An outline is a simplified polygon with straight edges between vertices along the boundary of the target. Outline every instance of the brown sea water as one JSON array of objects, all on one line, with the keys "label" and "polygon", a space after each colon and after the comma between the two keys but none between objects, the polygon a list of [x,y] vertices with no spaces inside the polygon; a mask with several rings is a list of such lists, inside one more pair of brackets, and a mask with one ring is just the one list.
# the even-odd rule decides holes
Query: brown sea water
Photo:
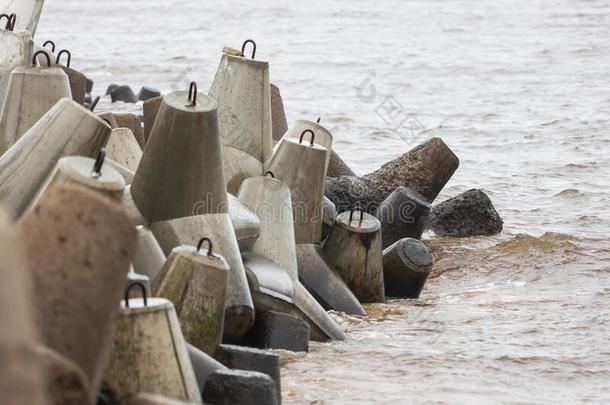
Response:
[{"label": "brown sea water", "polygon": [[[197,80],[201,89],[209,88],[224,45],[238,47],[246,37],[258,41],[257,57],[271,62],[271,78],[282,91],[289,121],[319,117],[335,134],[335,148],[358,173],[365,173],[432,136],[441,136],[462,160],[460,168],[438,199],[442,200],[474,187],[487,191],[505,221],[505,232],[494,238],[442,239],[427,235],[437,260],[434,272],[419,300],[398,300],[368,307],[368,318],[332,314],[347,329],[350,341],[325,344],[313,343],[309,354],[282,353],[284,402],[297,404],[410,403],[608,403],[610,399],[610,196],[607,189],[610,184],[610,4],[606,1],[536,1],[382,0],[374,2],[358,0],[290,2],[115,0],[96,2],[77,0],[47,0],[37,40],[52,39],[73,52],[73,65],[95,80],[94,94],[104,94],[108,84],[150,85],[165,91],[184,88],[188,80]],[[99,108],[138,110],[140,106],[114,105],[103,101]]]}]

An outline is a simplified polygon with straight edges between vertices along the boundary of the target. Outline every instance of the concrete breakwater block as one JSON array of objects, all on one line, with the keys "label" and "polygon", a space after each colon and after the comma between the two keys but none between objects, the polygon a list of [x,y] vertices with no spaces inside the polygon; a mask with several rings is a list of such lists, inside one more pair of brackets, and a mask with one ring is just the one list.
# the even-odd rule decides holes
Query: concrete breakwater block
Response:
[{"label": "concrete breakwater block", "polygon": [[227,188],[228,192],[234,195],[238,194],[239,188],[243,181],[249,178],[263,175],[263,163],[262,163],[251,155],[236,148],[234,148],[228,145],[222,145],[225,172],[225,176],[227,183]]},{"label": "concrete breakwater block", "polygon": [[433,207],[426,226],[440,236],[459,237],[465,237],[487,235],[494,235],[500,233],[503,228],[503,221],[493,205],[492,201],[486,193],[479,189],[471,189],[457,196],[443,202]]},{"label": "concrete breakwater block", "polygon": [[34,346],[37,339],[37,331],[35,326],[33,309],[31,305],[32,293],[29,287],[30,283],[29,276],[25,269],[25,265],[22,248],[15,233],[9,226],[9,221],[4,212],[0,210],[0,254],[3,259],[0,263],[0,314],[0,356],[0,391],[2,395],[2,403],[9,405],[34,404],[48,404],[45,382],[41,362],[34,352]]},{"label": "concrete breakwater block", "polygon": [[161,96],[161,92],[157,89],[145,86],[140,89],[138,96],[139,101],[145,101],[150,99],[153,98]]},{"label": "concrete breakwater block", "polygon": [[191,105],[189,92],[183,91],[172,92],[163,98],[160,110],[131,187],[131,195],[144,217],[151,223],[196,215],[228,212],[227,193],[223,167],[221,144],[218,129],[217,114],[217,102],[203,94],[197,94],[195,89],[195,105]]},{"label": "concrete breakwater block", "polygon": [[18,218],[34,198],[39,188],[61,157],[73,155],[90,157],[95,158],[107,142],[111,129],[104,121],[72,100],[64,97],[54,106],[15,144],[0,158],[0,204],[4,206],[13,218]]},{"label": "concrete breakwater block", "polygon": [[275,383],[267,374],[257,372],[241,370],[219,370],[209,376],[203,392],[203,400],[207,403],[213,405],[278,405]]},{"label": "concrete breakwater block", "polygon": [[[63,70],[52,65],[50,57],[41,50],[41,54],[48,56],[42,66],[32,65],[16,67],[9,76],[5,99],[0,116],[0,154],[4,153],[18,140],[44,115],[60,100],[65,97],[71,98],[70,84],[68,77]],[[34,58],[39,54],[37,51]]]},{"label": "concrete breakwater block", "polygon": [[[213,242],[207,238],[202,238],[197,248],[190,246],[180,246],[173,249],[161,271],[155,279],[153,286],[153,295],[165,298],[175,303],[175,307],[185,339],[199,349],[212,356],[221,342],[224,318],[225,296],[228,281],[229,267],[225,259],[213,251]],[[201,250],[205,242],[206,250]]]},{"label": "concrete breakwater block", "polygon": [[329,152],[326,148],[315,143],[315,133],[310,130],[305,130],[298,139],[284,137],[278,144],[272,157],[266,165],[266,171],[273,173],[274,177],[283,182],[290,188],[292,204],[295,239],[297,244],[306,243],[317,243],[321,240],[322,230],[322,215],[321,204],[324,193],[324,181],[326,174],[326,157]]},{"label": "concrete breakwater block", "polygon": [[232,194],[228,194],[229,213],[238,243],[240,251],[246,251],[250,250],[258,238],[261,232],[261,222],[258,216],[251,211],[249,207]]},{"label": "concrete breakwater block", "polygon": [[18,232],[22,235],[25,249],[37,254],[27,256],[26,262],[32,279],[35,321],[39,327],[43,343],[78,364],[86,374],[92,388],[97,389],[101,381],[102,369],[110,351],[118,310],[117,303],[122,296],[131,257],[136,241],[136,232],[123,209],[113,201],[81,186],[67,184],[54,186],[46,192],[33,209],[17,223]]},{"label": "concrete breakwater block", "polygon": [[47,394],[46,398],[49,405],[81,405],[93,403],[94,392],[90,385],[86,375],[77,364],[53,350],[41,345],[36,345],[35,354],[45,377],[46,389]]},{"label": "concrete breakwater block", "polygon": [[301,282],[318,302],[326,310],[334,310],[353,315],[366,315],[366,311],[338,273],[328,266],[320,254],[317,246],[312,244],[305,244],[301,245],[297,245],[297,253],[299,277]]},{"label": "concrete breakwater block", "polygon": [[330,154],[328,168],[327,173],[327,177],[355,176],[357,175],[353,171],[333,149]]},{"label": "concrete breakwater block", "polygon": [[310,330],[309,324],[305,321],[295,316],[286,313],[270,311],[263,311],[256,314],[254,326],[247,335],[244,341],[253,346],[268,349],[282,349],[297,352],[307,352],[309,348]]},{"label": "concrete breakwater block", "polygon": [[282,97],[280,93],[280,89],[274,84],[270,82],[271,108],[272,136],[274,140],[279,140],[286,132],[288,128],[284,107]]},{"label": "concrete breakwater block", "polygon": [[110,91],[110,96],[113,103],[120,101],[127,103],[136,103],[138,100],[138,98],[130,87],[126,85],[120,85]]},{"label": "concrete breakwater block", "polygon": [[[129,292],[129,298],[140,298],[144,296],[145,293],[148,296],[150,296],[152,291],[151,286],[150,278],[148,276],[134,272],[133,270],[130,270],[127,275],[127,280],[126,287]],[[139,290],[130,288],[135,284],[137,284],[144,287],[144,291]]]},{"label": "concrete breakwater block", "polygon": [[15,32],[7,30],[0,30],[0,43],[3,45],[0,48],[0,111],[2,111],[5,99],[5,94],[11,71],[19,66],[25,66],[31,63],[33,55],[35,51],[35,46],[30,33],[25,31]]},{"label": "concrete breakwater block", "polygon": [[274,380],[278,398],[278,403],[281,403],[281,385],[280,356],[268,350],[263,350],[255,348],[235,345],[222,344],[218,348],[214,357],[227,367],[231,369],[236,369],[259,372],[266,374]]},{"label": "concrete breakwater block", "polygon": [[405,238],[400,240],[389,247],[383,253],[383,264],[384,272],[385,292],[387,296],[405,298],[418,298],[420,295],[426,281],[433,268],[434,262],[433,256],[431,250],[422,242],[418,240],[409,238]]},{"label": "concrete breakwater block", "polygon": [[187,349],[192,364],[199,389],[201,393],[205,387],[205,383],[209,375],[218,370],[222,370],[227,369],[227,367],[212,357],[188,343],[186,343]]},{"label": "concrete breakwater block", "polygon": [[200,240],[203,233],[214,242],[215,250],[225,258],[230,268],[229,281],[226,296],[224,334],[225,338],[238,338],[247,332],[254,322],[254,308],[247,281],[243,263],[229,214],[207,214],[157,222],[151,225],[151,229],[158,241],[165,254],[169,254],[173,248],[182,245],[196,246]]},{"label": "concrete breakwater block", "polygon": [[299,140],[304,131],[312,131],[315,135],[313,142],[323,147],[327,150],[326,159],[326,168],[325,172],[327,172],[330,158],[330,152],[332,151],[333,141],[333,136],[326,128],[319,124],[319,123],[307,120],[297,120],[287,131],[275,147],[276,150],[284,138],[285,139],[291,138]]},{"label": "concrete breakwater block", "polygon": [[133,397],[142,392],[163,395],[185,401],[201,402],[201,398],[194,372],[173,304],[168,300],[161,298],[145,298],[128,299],[121,303],[113,347],[104,375],[104,380],[111,391],[115,393],[120,405],[128,404]]},{"label": "concrete breakwater block", "polygon": [[113,129],[106,146],[106,150],[107,158],[126,168],[135,173],[136,172],[143,153],[139,144],[132,131],[128,128],[118,128]]},{"label": "concrete breakwater block", "polygon": [[35,35],[42,10],[44,2],[44,0],[23,0],[21,1],[4,1],[0,2],[0,14],[7,14],[9,15],[13,13],[17,16],[13,30],[17,32],[22,31],[28,31],[33,36]]},{"label": "concrete breakwater block", "polygon": [[[85,104],[85,96],[87,92],[87,80],[86,76],[77,70],[71,68],[71,52],[65,49],[58,52],[56,57],[55,62],[66,74],[69,80],[72,97],[74,101],[81,105]],[[65,64],[60,64],[63,55],[66,55]]]},{"label": "concrete breakwater block", "polygon": [[337,215],[337,210],[335,204],[331,201],[325,196],[324,196],[321,203],[322,207],[322,220],[323,224],[322,227],[322,236],[321,240],[323,241],[326,239],[335,223]]},{"label": "concrete breakwater block", "polygon": [[363,303],[384,301],[384,286],[382,256],[382,246],[381,223],[374,217],[357,208],[339,215],[323,248],[322,253],[325,260],[332,268],[336,270],[358,299]]},{"label": "concrete breakwater block", "polygon": [[158,96],[144,101],[143,106],[143,112],[144,134],[144,142],[147,143],[153,126],[159,111],[163,97],[164,96]]},{"label": "concrete breakwater block", "polygon": [[199,403],[193,402],[186,402],[174,399],[159,395],[147,394],[142,393],[136,396],[129,401],[128,405],[195,405]]},{"label": "concrete breakwater block", "polygon": [[144,132],[142,124],[142,121],[139,116],[131,113],[113,113],[114,118],[117,124],[117,128],[129,128],[132,132],[136,139],[141,149],[145,148]]},{"label": "concrete breakwater block", "polygon": [[377,209],[376,217],[381,221],[383,244],[383,249],[390,245],[403,238],[409,238],[420,239],[430,212],[430,204],[419,194],[403,186],[401,186],[386,198]]},{"label": "concrete breakwater block", "polygon": [[154,281],[156,277],[164,265],[166,260],[166,257],[158,242],[152,232],[146,227],[140,225],[136,227],[138,233],[138,237],[136,246],[132,260],[132,265],[135,272],[148,276],[151,281]]},{"label": "concrete breakwater block", "polygon": [[422,195],[428,203],[432,202],[457,169],[459,165],[459,159],[440,138],[432,138],[401,156],[385,164],[378,170],[362,177],[348,176],[326,179],[325,195],[336,205],[339,212],[358,206],[362,207],[367,213],[375,214],[378,207],[394,190],[401,186],[405,186]]}]

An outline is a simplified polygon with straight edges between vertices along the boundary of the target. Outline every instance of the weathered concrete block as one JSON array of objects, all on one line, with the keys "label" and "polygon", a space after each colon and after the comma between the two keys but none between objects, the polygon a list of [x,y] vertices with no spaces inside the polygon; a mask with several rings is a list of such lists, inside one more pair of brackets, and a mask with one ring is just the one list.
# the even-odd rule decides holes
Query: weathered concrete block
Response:
[{"label": "weathered concrete block", "polygon": [[209,375],[218,370],[222,370],[227,369],[227,367],[212,357],[188,343],[187,342],[186,347],[192,364],[199,389],[201,393],[205,387],[205,383]]},{"label": "weathered concrete block", "polygon": [[232,369],[236,369],[259,372],[266,374],[274,380],[278,397],[278,404],[281,404],[281,384],[280,361],[280,355],[267,350],[263,350],[255,348],[224,344],[218,347],[215,356],[216,359],[226,366]]},{"label": "weathered concrete block", "polygon": [[110,84],[107,89],[106,94],[106,95],[110,95],[113,91],[119,87],[119,85],[115,84]]},{"label": "weathered concrete block", "polygon": [[405,238],[400,240],[385,250],[383,256],[385,291],[386,295],[394,297],[409,298],[418,298],[433,267],[434,261],[431,250],[422,242],[418,240],[409,238]]},{"label": "weathered concrete block", "polygon": [[357,175],[353,171],[342,159],[334,150],[331,151],[327,173],[327,177],[355,176]]},{"label": "weathered concrete block", "polygon": [[471,189],[457,196],[443,202],[433,207],[427,223],[427,228],[432,229],[438,236],[465,237],[487,235],[494,235],[500,233],[503,228],[503,221],[493,205],[492,201],[482,190],[476,189]]},{"label": "weathered concrete block", "polygon": [[366,213],[375,213],[380,205],[386,197],[375,181],[365,178],[361,178],[353,176],[340,176],[342,177],[327,178],[325,185],[325,196],[334,203],[338,212],[343,212],[348,211],[357,206],[361,207]]},{"label": "weathered concrete block", "polygon": [[278,87],[272,83],[270,84],[271,100],[271,111],[272,131],[272,135],[274,140],[279,140],[284,134],[288,129],[288,127],[282,98]]},{"label": "weathered concrete block", "polygon": [[143,106],[144,135],[144,142],[147,143],[151,131],[155,121],[163,99],[163,96],[158,96],[144,101]]},{"label": "weathered concrete block", "polygon": [[129,128],[132,132],[141,148],[144,149],[145,144],[143,127],[142,122],[140,118],[134,114],[128,113],[113,113],[114,117],[116,121],[118,128]]},{"label": "weathered concrete block", "polygon": [[250,345],[256,347],[270,349],[281,349],[299,352],[307,352],[309,348],[310,328],[307,322],[295,316],[286,313],[270,311],[257,312],[254,325],[244,340]]},{"label": "weathered concrete block", "polygon": [[128,405],[196,405],[196,402],[185,402],[178,400],[159,395],[146,394],[138,394],[136,397],[132,398]]},{"label": "weathered concrete block", "polygon": [[138,98],[141,101],[145,101],[150,99],[153,98],[161,96],[161,92],[159,90],[149,87],[145,86],[140,89],[139,93]]},{"label": "weathered concrete block", "polygon": [[136,103],[138,100],[138,98],[130,87],[126,85],[122,85],[115,88],[110,92],[111,99],[113,103],[119,101],[127,103]]},{"label": "weathered concrete block", "polygon": [[430,212],[430,204],[419,194],[408,188],[401,186],[386,198],[378,208],[376,216],[380,221],[382,226],[383,248],[391,245],[402,238],[409,238],[420,239],[424,229],[426,221]]},{"label": "weathered concrete block", "polygon": [[279,405],[277,401],[276,389],[274,381],[266,374],[251,371],[239,370],[219,370],[209,376],[203,392],[203,400],[212,405]]}]

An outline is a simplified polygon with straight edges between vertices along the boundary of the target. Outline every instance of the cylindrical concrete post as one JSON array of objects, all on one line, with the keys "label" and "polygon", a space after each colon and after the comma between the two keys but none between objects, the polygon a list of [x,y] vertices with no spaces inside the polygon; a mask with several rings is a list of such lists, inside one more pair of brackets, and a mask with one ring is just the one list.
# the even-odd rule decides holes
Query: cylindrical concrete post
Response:
[{"label": "cylindrical concrete post", "polygon": [[[228,280],[229,266],[223,257],[213,252],[213,242],[207,238],[202,238],[197,248],[189,246],[181,246],[173,249],[161,271],[153,283],[153,294],[167,299],[175,303],[175,307],[185,339],[196,347],[210,355],[214,355],[215,350],[221,342],[223,329],[225,298]],[[207,251],[200,250],[204,242],[207,242]]]},{"label": "cylindrical concrete post", "polygon": [[327,263],[337,271],[358,299],[363,303],[384,301],[384,286],[382,256],[382,247],[381,224],[376,218],[358,209],[353,209],[352,211],[343,213],[338,216],[335,224],[323,248],[323,255]]},{"label": "cylindrical concrete post", "polygon": [[303,132],[307,130],[313,131],[315,134],[315,143],[327,149],[326,162],[326,171],[328,167],[333,144],[333,135],[324,127],[320,123],[307,120],[296,120],[275,147],[276,151],[283,139],[290,138],[298,140]]},{"label": "cylindrical concrete post", "polygon": [[398,188],[383,201],[377,210],[376,216],[381,223],[383,240],[383,249],[390,245],[403,238],[409,238],[420,239],[425,227],[426,221],[430,212],[430,205],[421,195],[406,187],[402,186]]},{"label": "cylindrical concrete post", "polygon": [[406,298],[417,298],[419,297],[427,279],[433,268],[434,260],[431,250],[422,242],[418,240],[409,238],[405,238],[400,240],[383,251],[383,259],[385,290],[386,296]]}]

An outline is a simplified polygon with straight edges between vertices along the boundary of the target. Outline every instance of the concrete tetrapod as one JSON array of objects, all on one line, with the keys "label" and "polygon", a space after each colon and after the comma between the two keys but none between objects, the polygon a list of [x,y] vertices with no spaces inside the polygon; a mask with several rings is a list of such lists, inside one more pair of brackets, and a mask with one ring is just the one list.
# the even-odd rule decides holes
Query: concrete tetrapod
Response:
[{"label": "concrete tetrapod", "polygon": [[251,251],[276,262],[284,269],[293,280],[298,280],[298,269],[295,248],[295,242],[291,196],[290,190],[286,184],[274,178],[270,172],[265,176],[252,177],[243,182],[239,191],[239,199],[248,207],[258,214],[260,221],[260,235],[252,247]]},{"label": "concrete tetrapod", "polygon": [[319,341],[326,341],[330,339],[341,340],[346,338],[344,333],[299,281],[293,281],[284,269],[273,261],[253,253],[246,253],[242,255],[254,301],[257,311],[268,311],[285,312],[296,316],[308,322],[311,329],[311,339]]},{"label": "concrete tetrapod", "polygon": [[17,223],[18,230],[23,237],[25,250],[36,253],[27,256],[28,269],[33,281],[33,298],[36,322],[40,329],[43,343],[78,364],[86,374],[92,389],[97,390],[101,381],[101,373],[111,347],[118,309],[117,304],[123,292],[131,255],[136,244],[136,232],[123,209],[113,201],[81,186],[69,184],[55,185],[39,200],[38,204]]},{"label": "concrete tetrapod", "polygon": [[326,264],[320,254],[317,246],[312,244],[304,244],[302,245],[297,245],[297,257],[298,263],[299,279],[311,294],[325,310],[331,310],[340,311],[352,315],[367,315],[366,311],[338,273]]},{"label": "concrete tetrapod", "polygon": [[152,232],[147,228],[141,225],[136,227],[138,234],[138,239],[132,261],[132,265],[135,272],[148,276],[152,283],[165,263],[166,257]]},{"label": "concrete tetrapod", "polygon": [[144,298],[126,299],[121,303],[112,352],[104,374],[104,380],[116,394],[120,405],[128,404],[131,399],[139,393],[144,392],[163,395],[185,401],[202,402],[194,372],[173,304],[168,300],[161,298]]},{"label": "concrete tetrapod", "polygon": [[71,98],[71,93],[68,77],[60,68],[52,66],[50,59],[47,55],[46,65],[36,66],[36,56],[45,52],[41,51],[33,55],[33,66],[19,66],[10,73],[3,108],[0,116],[0,154],[2,154],[22,136],[63,97]]},{"label": "concrete tetrapod", "polygon": [[376,216],[379,220],[382,228],[383,246],[384,249],[402,238],[409,238],[420,239],[424,230],[428,216],[430,212],[430,204],[420,195],[414,191],[404,186],[400,186],[381,203],[377,210]]},{"label": "concrete tetrapod", "polygon": [[117,171],[110,167],[102,167],[104,160],[102,150],[97,159],[78,156],[73,156],[61,158],[58,162],[54,170],[44,184],[41,186],[38,194],[32,201],[31,207],[35,206],[40,197],[49,189],[58,184],[77,184],[85,187],[104,195],[117,202],[121,201],[124,192],[125,182],[122,176]]},{"label": "concrete tetrapod", "polygon": [[148,142],[149,136],[159,111],[163,96],[159,96],[147,100],[143,102],[143,112],[144,134],[144,140],[146,144]]},{"label": "concrete tetrapod", "polygon": [[[243,43],[241,56],[234,56],[223,53],[222,57],[213,82],[210,89],[210,96],[218,100],[221,136],[223,145],[231,147],[246,153],[263,163],[271,157],[272,147],[271,102],[269,73],[269,62],[255,60],[256,45],[252,40],[248,40]],[[249,43],[253,45],[252,59],[244,57],[245,46]],[[229,182],[233,179],[227,178]]]},{"label": "concrete tetrapod", "polygon": [[31,303],[28,275],[24,270],[24,262],[21,249],[14,232],[9,227],[9,222],[4,212],[0,211],[0,254],[3,259],[0,263],[0,314],[0,356],[0,391],[2,395],[2,403],[8,405],[37,404],[48,404],[41,362],[36,357],[34,353],[34,347],[37,336]]},{"label": "concrete tetrapod", "polygon": [[322,220],[323,224],[322,227],[322,236],[321,240],[325,240],[329,234],[336,221],[337,213],[337,209],[334,203],[324,196],[321,203],[322,207]]},{"label": "concrete tetrapod", "polygon": [[[287,184],[291,192],[295,237],[296,244],[307,243],[317,243],[321,241],[322,225],[322,215],[321,204],[323,197],[326,171],[325,169],[327,149],[315,143],[315,134],[310,130],[306,130],[301,134],[300,139],[284,138],[280,143],[272,158],[267,165],[266,170],[272,172],[276,178]],[[308,143],[304,143],[304,137],[309,134],[310,138]]]},{"label": "concrete tetrapod", "polygon": [[243,203],[236,197],[228,193],[229,213],[237,239],[240,251],[245,251],[250,250],[260,234],[261,223],[259,218]]},{"label": "concrete tetrapod", "polygon": [[157,239],[165,254],[169,255],[172,249],[181,245],[187,245],[196,246],[200,239],[202,233],[214,241],[215,250],[225,258],[230,268],[229,279],[225,304],[225,313],[224,336],[230,339],[238,338],[244,335],[252,325],[254,320],[254,309],[238,245],[229,214],[207,214],[181,218],[153,223],[150,228]]},{"label": "concrete tetrapod", "polygon": [[[11,71],[19,66],[25,66],[31,63],[33,55],[35,51],[35,45],[29,32],[16,32],[0,29],[0,42],[2,45],[0,48],[0,111],[2,111],[4,102],[6,89]],[[0,20],[0,25],[5,21]]]},{"label": "concrete tetrapod", "polygon": [[257,159],[245,152],[227,145],[223,145],[223,156],[225,172],[225,176],[227,183],[227,191],[232,194],[237,194],[240,186],[245,179],[263,174],[263,164]]},{"label": "concrete tetrapod", "polygon": [[[360,302],[364,303],[385,301],[382,256],[382,246],[381,223],[374,217],[365,213],[360,209],[353,209],[352,211],[343,213],[338,216],[335,224],[322,250],[325,261],[338,272]],[[359,214],[353,215],[359,210]]]},{"label": "concrete tetrapod", "polygon": [[383,257],[385,292],[387,296],[406,298],[419,298],[426,281],[433,268],[434,262],[433,256],[431,250],[422,242],[418,240],[410,238],[405,238],[398,241],[383,251]]},{"label": "concrete tetrapod", "polygon": [[[65,72],[68,77],[70,86],[71,94],[74,101],[81,105],[84,105],[87,85],[87,79],[85,75],[71,67],[71,53],[66,49],[59,51],[55,59],[55,63]],[[61,55],[67,55],[65,64],[60,64]]]},{"label": "concrete tetrapod", "polygon": [[186,346],[192,364],[200,393],[204,390],[205,383],[209,375],[218,370],[227,369],[227,367],[212,357],[198,349],[187,342]]},{"label": "concrete tetrapod", "polygon": [[116,112],[112,114],[117,124],[117,128],[129,128],[132,132],[141,148],[144,149],[145,145],[144,137],[144,133],[142,121],[139,116],[132,113],[120,113]]},{"label": "concrete tetrapod", "polygon": [[131,196],[144,217],[150,223],[191,216],[196,212],[203,214],[228,212],[227,196],[217,118],[217,103],[210,97],[197,93],[196,85],[192,82],[190,92],[178,91],[168,94],[164,98],[131,187]]},{"label": "concrete tetrapod", "polygon": [[[199,349],[212,356],[222,340],[225,298],[228,280],[229,266],[223,257],[213,252],[213,242],[207,238],[202,238],[196,248],[189,246],[180,246],[173,249],[161,271],[153,283],[153,294],[167,299],[175,303],[175,307],[185,339]],[[205,241],[208,245],[207,251],[202,251],[201,247]]]},{"label": "concrete tetrapod", "polygon": [[274,151],[278,148],[283,139],[291,138],[298,140],[303,132],[307,130],[313,131],[315,134],[315,143],[327,149],[326,162],[326,172],[328,169],[333,142],[333,136],[328,130],[317,122],[305,120],[297,120],[288,130],[276,145]]},{"label": "concrete tetrapod", "polygon": [[13,218],[18,218],[23,212],[35,196],[38,189],[61,157],[73,155],[92,157],[96,157],[107,141],[111,130],[107,124],[90,111],[77,104],[69,98],[63,98],[46,114],[15,144],[0,158],[0,204],[4,206]]},{"label": "concrete tetrapod", "polygon": [[34,37],[36,32],[44,2],[44,0],[22,0],[18,1],[10,0],[0,0],[0,14],[9,14],[13,13],[17,16],[13,30],[16,31],[28,31]]},{"label": "concrete tetrapod", "polygon": [[130,129],[126,128],[118,128],[113,129],[106,146],[107,157],[122,166],[135,173],[136,172],[143,153],[135,137]]},{"label": "concrete tetrapod", "polygon": [[278,87],[272,83],[270,83],[271,104],[272,126],[272,136],[273,140],[280,140],[285,133],[288,129],[286,117],[282,97],[280,91]]}]

